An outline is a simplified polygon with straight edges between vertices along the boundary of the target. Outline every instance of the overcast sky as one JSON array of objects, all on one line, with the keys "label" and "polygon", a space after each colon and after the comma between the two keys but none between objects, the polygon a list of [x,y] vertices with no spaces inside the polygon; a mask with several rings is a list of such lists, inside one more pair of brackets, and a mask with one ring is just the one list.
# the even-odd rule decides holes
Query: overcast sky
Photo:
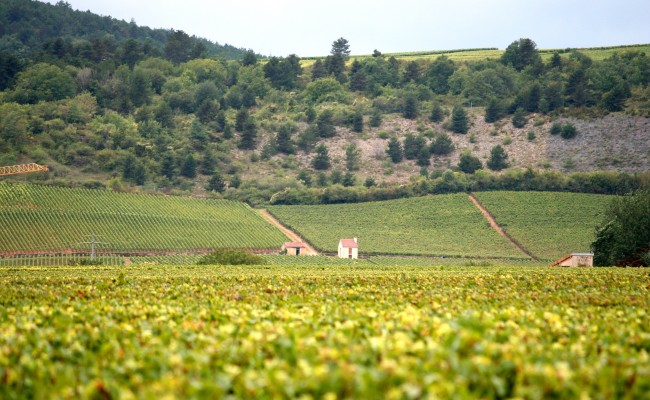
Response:
[{"label": "overcast sky", "polygon": [[650,43],[650,0],[394,0],[331,0],[323,1],[295,0],[67,0],[73,8],[129,21],[133,18],[138,25],[179,30],[223,44],[227,43],[239,47],[248,48],[265,55],[286,56],[293,53],[303,57],[329,54],[333,40],[343,36],[349,41],[352,54],[369,54],[375,49],[385,53],[396,52],[491,47],[503,49],[512,42],[523,37],[533,39],[539,48],[591,47],[615,45]]}]

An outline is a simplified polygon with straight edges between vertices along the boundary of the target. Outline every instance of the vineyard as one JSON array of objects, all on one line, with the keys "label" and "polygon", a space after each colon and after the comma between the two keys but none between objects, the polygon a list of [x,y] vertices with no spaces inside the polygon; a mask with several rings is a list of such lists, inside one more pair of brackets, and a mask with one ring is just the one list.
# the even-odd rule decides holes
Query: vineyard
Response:
[{"label": "vineyard", "polygon": [[528,192],[479,192],[474,195],[491,213],[503,229],[537,257],[553,260],[572,252],[590,252],[590,244],[594,238],[596,225],[601,224],[601,215],[611,200],[611,196],[601,195],[570,193]]},{"label": "vineyard", "polygon": [[478,209],[471,203],[466,194],[454,194],[366,203],[313,206],[276,206],[268,208],[282,223],[290,227],[319,249],[325,251],[336,251],[339,238],[359,237],[361,253],[464,256],[521,258],[526,257],[491,228]]},{"label": "vineyard", "polygon": [[246,204],[227,200],[213,200],[120,193],[96,190],[61,188],[33,185],[0,183],[0,219],[3,225],[0,231],[0,250],[5,253],[39,251],[60,252],[67,249],[73,252],[90,249],[93,237],[98,251],[186,250],[192,249],[231,248],[272,249],[279,248],[285,238],[281,232],[268,223]]},{"label": "vineyard", "polygon": [[0,398],[321,398],[325,399],[366,398],[408,399],[413,398],[646,398],[650,390],[650,316],[649,276],[641,269],[471,268],[436,268],[372,266],[287,267],[277,266],[241,267],[189,266],[141,267],[0,268]]}]

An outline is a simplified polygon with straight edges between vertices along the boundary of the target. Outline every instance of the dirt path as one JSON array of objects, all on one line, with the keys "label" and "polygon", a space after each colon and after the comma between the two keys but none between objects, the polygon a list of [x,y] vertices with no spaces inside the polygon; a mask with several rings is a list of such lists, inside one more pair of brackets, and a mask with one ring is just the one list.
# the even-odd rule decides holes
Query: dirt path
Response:
[{"label": "dirt path", "polygon": [[262,209],[258,211],[260,215],[283,232],[292,242],[301,242],[305,243],[306,248],[300,254],[311,255],[318,255],[319,253],[308,243],[297,234],[286,227],[274,217],[265,209]]},{"label": "dirt path", "polygon": [[522,252],[533,259],[533,260],[537,260],[537,257],[536,257],[521,245],[517,242],[507,233],[500,227],[494,218],[490,213],[479,201],[471,192],[468,196],[469,198],[480,211],[489,222],[491,227],[507,240],[514,246]]}]

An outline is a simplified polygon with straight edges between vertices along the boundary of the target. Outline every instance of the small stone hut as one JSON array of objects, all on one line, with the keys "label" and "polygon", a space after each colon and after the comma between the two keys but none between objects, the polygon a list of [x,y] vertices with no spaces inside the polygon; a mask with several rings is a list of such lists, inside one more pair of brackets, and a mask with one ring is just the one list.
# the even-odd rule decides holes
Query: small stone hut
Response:
[{"label": "small stone hut", "polygon": [[358,246],[357,237],[350,239],[340,239],[338,247],[338,258],[358,259]]},{"label": "small stone hut", "polygon": [[297,256],[301,255],[306,247],[305,243],[301,242],[286,242],[282,245],[281,250],[286,252],[287,255],[293,255]]},{"label": "small stone hut", "polygon": [[551,264],[551,266],[572,267],[581,266],[592,267],[594,254],[592,253],[572,253],[562,258]]}]

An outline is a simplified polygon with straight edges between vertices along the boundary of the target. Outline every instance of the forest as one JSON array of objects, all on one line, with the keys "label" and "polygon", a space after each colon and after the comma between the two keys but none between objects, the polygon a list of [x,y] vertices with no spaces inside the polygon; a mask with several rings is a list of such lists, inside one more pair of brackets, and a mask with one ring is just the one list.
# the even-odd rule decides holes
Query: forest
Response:
[{"label": "forest", "polygon": [[[335,39],[329,56],[303,61],[298,56],[264,57],[252,50],[223,45],[176,30],[156,30],[74,9],[67,3],[49,4],[26,0],[6,0],[0,6],[0,166],[33,161],[51,166],[52,174],[24,179],[56,185],[107,188],[115,190],[197,194],[245,200],[252,204],[272,202],[278,204],[346,202],[478,189],[553,190],[622,193],[638,188],[646,178],[637,173],[576,171],[571,176],[552,169],[510,169],[505,146],[493,146],[489,160],[481,161],[467,149],[455,148],[449,137],[466,134],[473,123],[467,111],[478,109],[487,124],[527,124],[531,119],[598,118],[614,113],[645,117],[650,116],[650,61],[644,51],[625,48],[600,61],[574,49],[541,52],[532,39],[522,38],[510,43],[500,57],[462,63],[444,55],[407,61],[375,51],[371,56],[354,58],[346,38]],[[386,143],[383,172],[358,174],[367,162],[354,142],[346,145],[341,163],[331,157],[332,142],[344,132],[352,132],[360,140],[394,119],[416,122],[420,128],[406,133],[381,131],[376,135]],[[404,185],[381,181],[391,167],[412,160],[419,169]],[[555,123],[550,132],[570,141],[577,133],[573,125]],[[460,162],[441,168],[434,163],[452,153],[460,154]]]}]

